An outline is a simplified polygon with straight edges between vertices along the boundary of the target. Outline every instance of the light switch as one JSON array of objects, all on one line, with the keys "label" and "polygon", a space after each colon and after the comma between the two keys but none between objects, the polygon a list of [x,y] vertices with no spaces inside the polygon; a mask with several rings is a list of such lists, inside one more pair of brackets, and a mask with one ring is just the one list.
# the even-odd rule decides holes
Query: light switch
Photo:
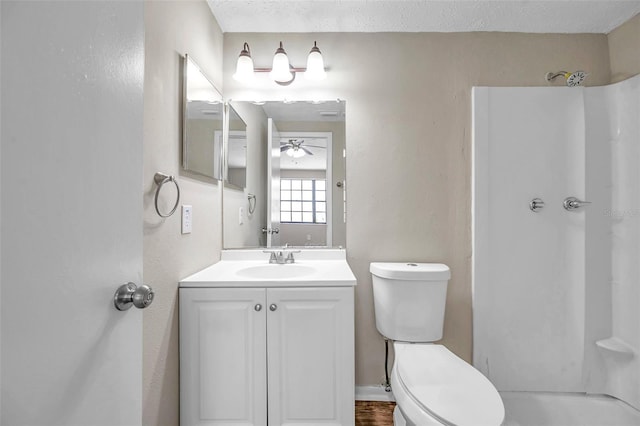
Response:
[{"label": "light switch", "polygon": [[182,234],[188,234],[192,232],[192,206],[190,205],[182,205]]},{"label": "light switch", "polygon": [[239,225],[242,225],[244,222],[244,209],[245,208],[241,207],[239,209]]}]

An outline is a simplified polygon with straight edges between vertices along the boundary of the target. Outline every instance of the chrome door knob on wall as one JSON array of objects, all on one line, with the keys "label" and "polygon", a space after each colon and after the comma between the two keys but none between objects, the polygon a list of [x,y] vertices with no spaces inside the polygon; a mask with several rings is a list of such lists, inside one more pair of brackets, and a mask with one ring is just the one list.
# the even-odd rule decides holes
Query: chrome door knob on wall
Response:
[{"label": "chrome door knob on wall", "polygon": [[150,305],[153,301],[154,295],[152,288],[144,284],[139,286],[131,282],[121,285],[116,292],[114,296],[114,304],[116,308],[121,311],[128,310],[132,305],[140,309],[143,309]]}]

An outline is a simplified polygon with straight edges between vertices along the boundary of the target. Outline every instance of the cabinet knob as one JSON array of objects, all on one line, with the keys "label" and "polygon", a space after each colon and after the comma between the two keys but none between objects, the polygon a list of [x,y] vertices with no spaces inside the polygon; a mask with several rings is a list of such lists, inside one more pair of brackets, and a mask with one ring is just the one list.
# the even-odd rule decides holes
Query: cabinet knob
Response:
[{"label": "cabinet knob", "polygon": [[256,304],[254,308],[254,310],[258,312],[262,310],[262,305],[260,304]]},{"label": "cabinet knob", "polygon": [[271,304],[269,308],[272,311],[276,311],[277,309],[277,305],[275,304]]}]

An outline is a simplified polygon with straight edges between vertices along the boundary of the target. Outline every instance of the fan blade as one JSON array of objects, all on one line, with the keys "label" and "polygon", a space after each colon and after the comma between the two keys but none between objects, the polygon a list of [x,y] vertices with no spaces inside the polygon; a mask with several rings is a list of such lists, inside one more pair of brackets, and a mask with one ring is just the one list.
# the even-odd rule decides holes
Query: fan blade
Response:
[{"label": "fan blade", "polygon": [[303,145],[306,147],[317,148],[322,149],[326,149],[326,147],[324,146],[308,145]]},{"label": "fan blade", "polygon": [[284,152],[293,147],[287,144],[280,146],[280,152]]},{"label": "fan blade", "polygon": [[300,146],[300,148],[298,149],[300,149],[306,153],[306,154],[311,155],[315,155],[312,152],[304,147]]}]

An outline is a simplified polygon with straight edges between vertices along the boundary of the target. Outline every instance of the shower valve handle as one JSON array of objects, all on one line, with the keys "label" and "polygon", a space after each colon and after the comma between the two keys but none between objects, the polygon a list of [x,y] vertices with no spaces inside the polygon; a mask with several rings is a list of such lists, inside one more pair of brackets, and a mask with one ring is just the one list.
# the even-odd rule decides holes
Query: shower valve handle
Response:
[{"label": "shower valve handle", "polygon": [[563,206],[567,211],[575,210],[586,205],[591,204],[591,202],[589,201],[582,201],[575,197],[568,197],[564,199]]}]

